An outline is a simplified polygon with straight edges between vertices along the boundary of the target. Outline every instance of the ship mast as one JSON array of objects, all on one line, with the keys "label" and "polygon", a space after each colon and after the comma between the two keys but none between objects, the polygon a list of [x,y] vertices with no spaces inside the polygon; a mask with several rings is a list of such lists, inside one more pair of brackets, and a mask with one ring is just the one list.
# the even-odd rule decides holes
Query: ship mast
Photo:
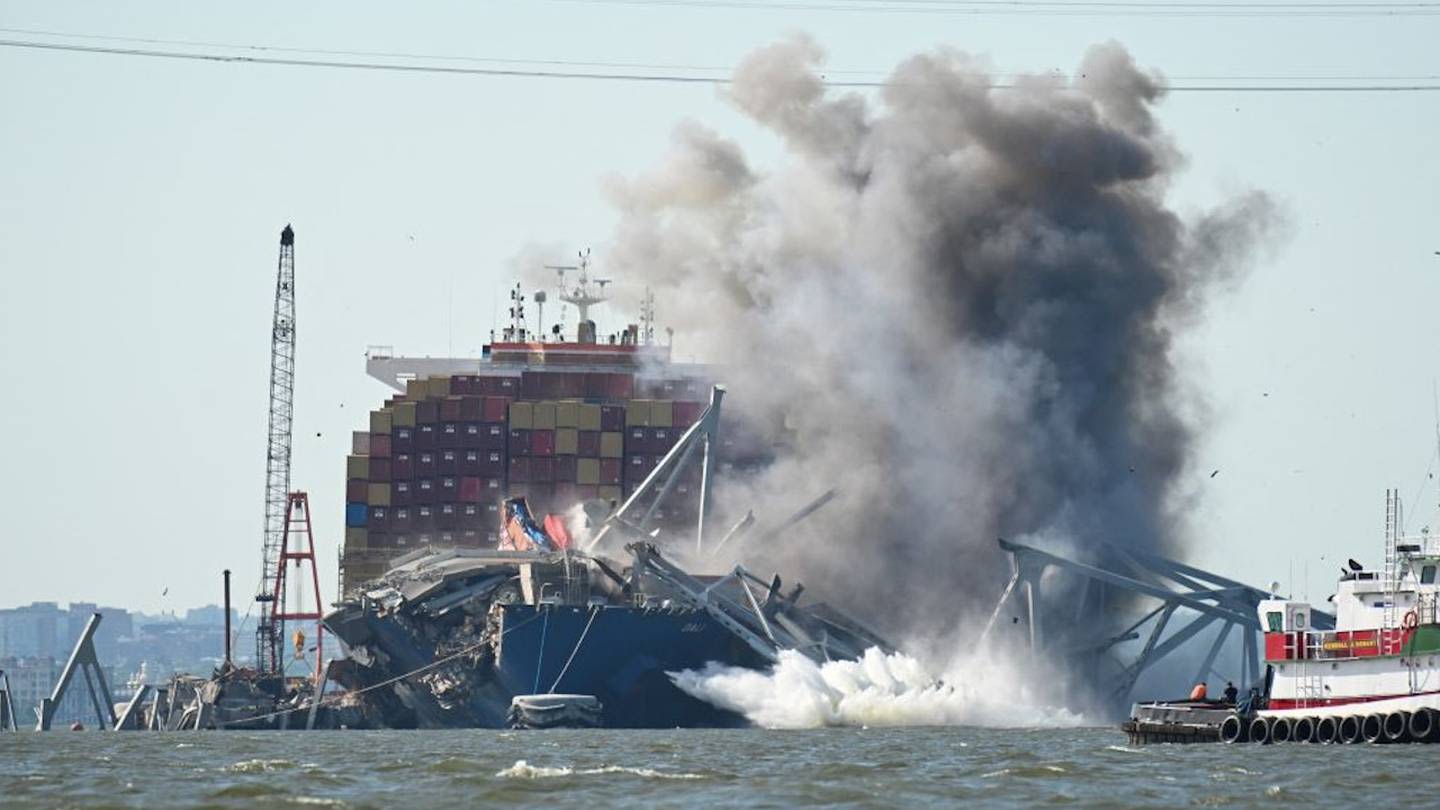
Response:
[{"label": "ship mast", "polygon": [[[557,271],[560,300],[575,305],[578,312],[578,323],[584,324],[590,321],[588,313],[590,306],[608,301],[609,297],[605,292],[605,286],[612,281],[607,278],[591,278],[589,265],[590,249],[578,253],[578,263],[574,265],[545,265],[546,269]],[[567,285],[566,275],[569,271],[577,274],[574,285]]]}]

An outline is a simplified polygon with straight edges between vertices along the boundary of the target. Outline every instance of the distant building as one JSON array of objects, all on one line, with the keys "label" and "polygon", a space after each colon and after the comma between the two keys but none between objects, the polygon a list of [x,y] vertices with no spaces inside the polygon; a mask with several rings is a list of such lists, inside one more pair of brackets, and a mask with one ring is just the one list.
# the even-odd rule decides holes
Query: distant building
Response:
[{"label": "distant building", "polygon": [[[50,696],[62,672],[65,658],[58,660],[49,656],[28,658],[0,657],[0,669],[8,678],[15,705],[16,722],[22,727],[33,727],[38,717],[35,712],[43,698]],[[72,682],[54,717],[54,727],[62,728],[79,721],[87,728],[97,728],[96,712],[84,680],[78,675]],[[120,682],[118,668],[105,666],[102,660],[102,667],[113,699],[119,703],[127,699],[123,678]]]},{"label": "distant building", "polygon": [[101,607],[93,603],[77,602],[62,610],[56,602],[34,602],[27,606],[0,610],[0,658],[52,658],[65,660],[94,612],[102,613],[104,618],[96,633],[96,650],[102,661],[117,651],[120,639],[133,635],[134,627],[130,612],[122,608]]}]

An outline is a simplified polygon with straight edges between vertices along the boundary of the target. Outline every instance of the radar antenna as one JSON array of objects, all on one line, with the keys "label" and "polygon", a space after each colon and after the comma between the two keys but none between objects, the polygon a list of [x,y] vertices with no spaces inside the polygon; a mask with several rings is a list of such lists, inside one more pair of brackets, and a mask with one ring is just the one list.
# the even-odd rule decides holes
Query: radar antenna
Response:
[{"label": "radar antenna", "polygon": [[644,345],[654,344],[654,332],[656,316],[655,307],[655,298],[652,290],[647,286],[642,300],[639,317],[641,325],[640,342]]},{"label": "radar antenna", "polygon": [[[605,286],[610,283],[611,279],[591,278],[589,265],[590,248],[578,253],[578,263],[574,265],[545,265],[546,269],[557,271],[560,300],[576,305],[578,314],[578,323],[584,323],[589,320],[589,306],[607,301],[609,297],[605,292]],[[575,283],[567,283],[566,273],[576,273]]]}]

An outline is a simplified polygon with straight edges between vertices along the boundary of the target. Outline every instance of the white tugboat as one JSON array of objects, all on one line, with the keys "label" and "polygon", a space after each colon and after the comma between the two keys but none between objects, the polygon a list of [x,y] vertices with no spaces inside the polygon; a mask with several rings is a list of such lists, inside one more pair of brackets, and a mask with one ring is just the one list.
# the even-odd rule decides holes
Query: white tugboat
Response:
[{"label": "white tugboat", "polygon": [[1419,536],[1402,536],[1398,492],[1387,491],[1383,570],[1370,571],[1351,559],[1332,598],[1335,612],[1334,629],[1317,629],[1317,619],[1330,619],[1305,601],[1277,598],[1261,600],[1256,608],[1264,635],[1265,685],[1238,702],[1198,700],[1137,704],[1124,728],[1133,742],[1304,742],[1327,743],[1440,741],[1440,621],[1437,617],[1437,600],[1440,596],[1440,539],[1425,529]]}]

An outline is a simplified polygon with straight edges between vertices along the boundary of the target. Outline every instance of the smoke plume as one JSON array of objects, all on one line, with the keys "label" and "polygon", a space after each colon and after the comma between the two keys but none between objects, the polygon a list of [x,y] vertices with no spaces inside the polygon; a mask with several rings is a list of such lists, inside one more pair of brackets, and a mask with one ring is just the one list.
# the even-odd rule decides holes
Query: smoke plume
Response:
[{"label": "smoke plume", "polygon": [[1009,571],[994,541],[1001,536],[1080,552],[1102,540],[1176,553],[1183,537],[1176,494],[1194,443],[1194,428],[1180,416],[1187,395],[1172,356],[1173,334],[1248,260],[1277,217],[1267,196],[1253,192],[1197,215],[1182,218],[1166,202],[1167,185],[1183,161],[1153,114],[1163,87],[1115,43],[1093,47],[1072,79],[1034,76],[997,89],[982,63],[948,48],[909,58],[873,96],[828,89],[819,74],[823,53],[802,37],[760,49],[740,64],[725,95],[735,107],[780,138],[786,151],[779,167],[762,173],[735,143],[693,122],[675,129],[671,154],[656,171],[608,184],[621,221],[605,261],[622,279],[652,287],[681,352],[721,366],[747,439],[774,459],[755,474],[727,476],[716,491],[718,507],[732,519],[753,507],[763,523],[776,523],[831,486],[842,496],[782,539],[736,546],[751,567],[779,570],[899,638],[940,638],[994,600]]}]

